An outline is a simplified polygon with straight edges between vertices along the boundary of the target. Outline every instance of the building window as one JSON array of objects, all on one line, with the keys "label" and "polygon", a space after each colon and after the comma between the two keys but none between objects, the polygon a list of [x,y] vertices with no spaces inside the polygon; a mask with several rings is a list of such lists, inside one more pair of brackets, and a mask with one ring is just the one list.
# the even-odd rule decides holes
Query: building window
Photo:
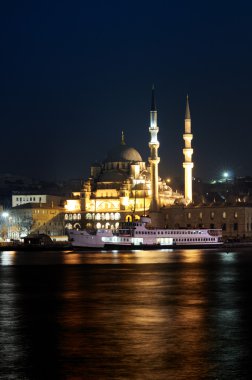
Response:
[{"label": "building window", "polygon": [[81,220],[81,214],[78,214],[78,218],[77,216],[78,220]]},{"label": "building window", "polygon": [[120,220],[120,216],[121,217],[120,213],[115,213],[115,220]]},{"label": "building window", "polygon": [[238,218],[238,213],[236,211],[234,214],[234,218],[238,219],[236,218]]},{"label": "building window", "polygon": [[226,223],[223,223],[222,226],[222,230],[225,231],[226,231]]},{"label": "building window", "polygon": [[203,213],[201,211],[199,214],[199,217],[202,221],[203,215]]},{"label": "building window", "polygon": [[212,222],[210,225],[210,229],[214,229],[215,227],[215,226]]},{"label": "building window", "polygon": [[191,219],[191,214],[192,213],[188,212],[187,217],[189,219]]},{"label": "building window", "polygon": [[233,227],[234,231],[238,231],[238,223],[234,223]]},{"label": "building window", "polygon": [[66,229],[72,229],[72,224],[71,223],[67,223],[65,226]]},{"label": "building window", "polygon": [[[68,220],[68,214],[65,214],[65,220]],[[35,209],[35,211],[36,211],[36,210]]]},{"label": "building window", "polygon": [[213,219],[214,219],[214,212],[211,212],[210,214],[210,218]]},{"label": "building window", "polygon": [[226,212],[224,211],[222,215],[223,219],[226,219]]}]

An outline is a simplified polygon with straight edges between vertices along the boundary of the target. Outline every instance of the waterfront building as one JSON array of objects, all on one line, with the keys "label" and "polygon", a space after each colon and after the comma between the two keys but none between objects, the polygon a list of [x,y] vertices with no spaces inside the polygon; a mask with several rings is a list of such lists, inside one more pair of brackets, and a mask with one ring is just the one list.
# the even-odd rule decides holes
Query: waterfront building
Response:
[{"label": "waterfront building", "polygon": [[160,215],[160,224],[164,225],[168,228],[201,228],[214,229],[212,228],[222,229],[224,238],[230,238],[241,239],[245,238],[252,239],[252,207],[245,204],[227,205],[223,204],[206,204],[204,205],[174,206],[164,209]]},{"label": "waterfront building", "polygon": [[21,205],[31,203],[35,203],[39,204],[40,203],[45,205],[45,204],[53,206],[63,206],[65,199],[64,197],[56,195],[51,195],[42,193],[42,194],[26,192],[25,193],[21,192],[13,192],[12,195],[12,207],[20,206]]},{"label": "waterfront building", "polygon": [[30,234],[46,234],[52,237],[60,236],[65,234],[64,217],[64,208],[57,206],[51,206],[47,204],[37,203],[29,203],[21,205],[12,208],[8,217],[8,220],[6,220],[6,224],[8,231],[8,238],[11,239],[18,240]]}]

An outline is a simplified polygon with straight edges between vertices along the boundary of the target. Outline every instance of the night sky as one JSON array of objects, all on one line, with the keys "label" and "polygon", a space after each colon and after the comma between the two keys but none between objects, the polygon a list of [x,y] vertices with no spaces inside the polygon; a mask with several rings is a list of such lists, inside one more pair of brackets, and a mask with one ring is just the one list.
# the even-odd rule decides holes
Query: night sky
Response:
[{"label": "night sky", "polygon": [[149,117],[152,84],[155,83],[158,115],[160,150],[160,172],[162,176],[182,176],[184,118],[186,94],[189,93],[191,110],[195,169],[193,175],[204,179],[218,177],[223,170],[232,170],[235,176],[252,175],[251,163],[252,127],[252,6],[249,1],[232,2],[228,1],[119,1],[10,1],[2,2],[0,13],[0,36],[1,40],[0,83],[1,172],[53,180],[88,177],[91,162],[103,160],[108,150],[120,141],[121,131],[125,132],[126,143],[137,148],[144,159],[148,159]]}]

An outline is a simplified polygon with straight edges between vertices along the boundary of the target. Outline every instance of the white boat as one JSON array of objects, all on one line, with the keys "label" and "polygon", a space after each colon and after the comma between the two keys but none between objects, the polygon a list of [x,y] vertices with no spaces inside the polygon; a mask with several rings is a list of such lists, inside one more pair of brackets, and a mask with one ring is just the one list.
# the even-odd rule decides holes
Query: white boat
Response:
[{"label": "white boat", "polygon": [[222,235],[222,229],[160,229],[151,227],[150,224],[151,220],[147,217],[141,217],[140,221],[132,222],[123,222],[118,230],[104,229],[98,229],[93,231],[83,230],[69,230],[69,237],[72,247],[86,249],[150,249],[175,248],[213,247],[218,247],[223,244]]}]

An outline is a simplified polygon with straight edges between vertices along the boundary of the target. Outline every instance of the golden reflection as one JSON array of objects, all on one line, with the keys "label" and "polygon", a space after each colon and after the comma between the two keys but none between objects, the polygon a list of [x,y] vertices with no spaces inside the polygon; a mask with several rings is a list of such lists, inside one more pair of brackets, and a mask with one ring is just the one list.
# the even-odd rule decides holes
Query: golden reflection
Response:
[{"label": "golden reflection", "polygon": [[16,255],[16,251],[3,251],[0,253],[0,257],[1,265],[7,266],[9,265],[13,265],[15,262]]},{"label": "golden reflection", "polygon": [[72,251],[66,251],[65,253],[64,251],[63,260],[64,264],[80,264],[82,260],[81,261],[81,257],[79,253],[76,253]]},{"label": "golden reflection", "polygon": [[188,249],[186,250],[181,251],[182,257],[183,257],[183,261],[187,263],[192,263],[201,262],[202,260],[202,256],[204,253],[205,252],[199,249]]}]

